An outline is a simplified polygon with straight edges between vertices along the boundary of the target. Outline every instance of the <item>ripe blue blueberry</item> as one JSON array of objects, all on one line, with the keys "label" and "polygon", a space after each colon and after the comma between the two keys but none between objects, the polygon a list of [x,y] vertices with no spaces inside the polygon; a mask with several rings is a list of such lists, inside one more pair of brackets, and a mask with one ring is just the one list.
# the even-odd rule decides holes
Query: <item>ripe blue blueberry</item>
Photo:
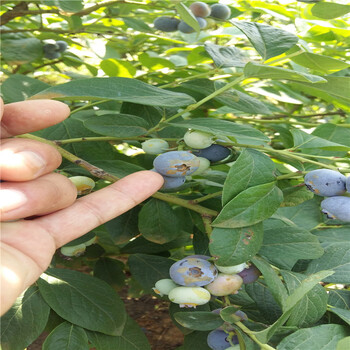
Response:
[{"label": "ripe blue blueberry", "polygon": [[198,158],[190,152],[182,151],[171,151],[159,155],[155,159],[153,163],[155,170],[161,174],[170,177],[183,177],[191,174],[197,170],[199,166],[200,162]]},{"label": "ripe blue blueberry", "polygon": [[231,10],[230,9],[227,5],[221,4],[215,4],[211,6],[211,11],[210,16],[211,16],[218,19],[225,20],[229,18],[231,14]]},{"label": "ripe blue blueberry", "polygon": [[190,9],[194,15],[194,16],[201,17],[206,17],[210,15],[210,7],[205,3],[200,1],[198,2],[192,3],[189,8],[191,8]]},{"label": "ripe blue blueberry", "polygon": [[[178,28],[179,31],[183,33],[187,33],[187,34],[195,32],[195,29],[194,29],[185,22],[184,21],[180,21],[180,22],[177,28]],[[206,28],[207,24],[206,20],[205,19],[200,17],[196,17],[197,21],[198,22],[201,29],[202,29]]]},{"label": "ripe blue blueberry", "polygon": [[56,46],[57,44],[59,49],[58,50],[59,52],[63,52],[67,49],[68,45],[65,41],[59,41],[61,40],[57,41],[56,42]]},{"label": "ripe blue blueberry", "polygon": [[236,335],[230,336],[230,334],[221,329],[217,329],[212,331],[208,334],[207,341],[208,346],[213,350],[223,350],[227,349],[231,347],[231,345],[229,341],[229,340],[231,336],[231,340],[232,344],[238,344],[238,338]]},{"label": "ripe blue blueberry", "polygon": [[321,203],[322,211],[322,212],[327,215],[327,218],[340,220],[346,222],[350,222],[350,197],[340,196],[335,196],[324,199]]},{"label": "ripe blue blueberry", "polygon": [[231,151],[226,147],[216,144],[212,144],[212,145],[206,148],[195,150],[193,152],[196,156],[205,158],[211,161],[212,162],[216,162],[224,159],[230,155]]},{"label": "ripe blue blueberry", "polygon": [[174,282],[180,285],[185,286],[191,287],[196,286],[202,286],[206,285],[210,283],[214,280],[217,275],[217,270],[213,264],[206,260],[199,258],[185,258],[173,264],[170,268],[170,276]]},{"label": "ripe blue blueberry", "polygon": [[349,192],[350,194],[350,177],[349,175],[346,179],[346,188],[347,192]]},{"label": "ripe blue blueberry", "polygon": [[237,274],[242,277],[243,281],[243,284],[248,284],[253,283],[258,279],[261,274],[261,272],[253,265],[250,266]]},{"label": "ripe blue blueberry", "polygon": [[328,197],[335,196],[343,194],[346,190],[345,185],[346,181],[346,177],[339,172],[327,169],[319,169],[308,172],[305,176],[304,181],[307,188],[311,191],[315,193],[316,195]]},{"label": "ripe blue blueberry", "polygon": [[60,57],[62,55],[58,52],[45,52],[44,56],[49,59],[56,59]]},{"label": "ripe blue blueberry", "polygon": [[153,23],[155,28],[162,31],[167,32],[172,32],[176,31],[180,22],[180,20],[176,18],[167,16],[163,16],[155,19]]},{"label": "ripe blue blueberry", "polygon": [[164,183],[161,189],[174,189],[178,188],[184,184],[186,180],[186,178],[184,177],[171,177],[162,175],[164,180]]}]

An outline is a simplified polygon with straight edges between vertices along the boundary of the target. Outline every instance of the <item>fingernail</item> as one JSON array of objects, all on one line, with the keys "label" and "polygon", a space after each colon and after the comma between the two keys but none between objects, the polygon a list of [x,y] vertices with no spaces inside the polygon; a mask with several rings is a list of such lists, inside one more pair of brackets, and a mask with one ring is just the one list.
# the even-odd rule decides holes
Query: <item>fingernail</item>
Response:
[{"label": "fingernail", "polygon": [[27,202],[27,198],[22,192],[15,190],[7,189],[5,189],[0,191],[0,210],[3,212],[8,212],[8,211],[16,209],[23,205]]},{"label": "fingernail", "polygon": [[28,166],[34,170],[34,175],[38,175],[45,169],[46,163],[44,159],[38,154],[34,152],[30,151],[24,151],[17,153],[17,156],[20,156]]}]

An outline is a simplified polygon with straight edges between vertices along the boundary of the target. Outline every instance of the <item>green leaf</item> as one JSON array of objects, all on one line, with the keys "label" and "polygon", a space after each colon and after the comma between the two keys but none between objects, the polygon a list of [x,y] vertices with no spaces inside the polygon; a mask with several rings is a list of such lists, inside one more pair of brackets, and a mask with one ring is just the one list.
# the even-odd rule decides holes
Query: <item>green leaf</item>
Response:
[{"label": "green leaf", "polygon": [[334,307],[350,310],[350,291],[348,290],[330,290],[329,293],[329,297],[328,304]]},{"label": "green leaf", "polygon": [[63,322],[52,331],[44,341],[42,349],[45,350],[89,350],[87,334],[85,332],[82,328],[67,322]]},{"label": "green leaf", "polygon": [[254,22],[238,21],[230,21],[233,25],[240,29],[247,37],[251,43],[257,51],[262,57],[264,61],[268,59],[279,55],[285,52],[295,45],[299,41],[298,37],[293,34],[283,30],[267,25]]},{"label": "green leaf", "polygon": [[300,83],[294,82],[291,85],[292,88],[298,89],[310,95],[318,97],[326,101],[331,102],[338,102],[347,106],[350,102],[350,77],[345,77],[341,76],[339,77],[333,76],[329,76],[325,78],[327,82],[320,84],[313,84],[305,82]]},{"label": "green leaf", "polygon": [[330,245],[339,243],[348,242],[349,242],[350,238],[350,234],[349,227],[340,227],[336,228],[323,228],[312,231],[312,234],[316,235],[321,244],[324,248]]},{"label": "green leaf", "polygon": [[48,269],[37,282],[42,296],[49,305],[59,316],[72,323],[87,329],[101,332],[112,335],[119,335],[122,333],[126,319],[126,314],[123,303],[116,292],[105,282],[101,280],[80,272],[64,269]]},{"label": "green leaf", "polygon": [[34,79],[25,75],[17,74],[12,75],[3,82],[2,86],[2,90],[3,98],[5,103],[11,103],[25,100],[35,94],[49,87],[49,85],[37,79]]},{"label": "green leaf", "polygon": [[282,201],[281,207],[287,207],[296,206],[303,203],[304,202],[313,198],[314,194],[305,187],[295,186],[293,187],[289,187],[285,188],[282,190],[284,198],[283,203]]},{"label": "green leaf", "polygon": [[120,289],[124,286],[126,277],[123,270],[124,265],[120,260],[113,259],[106,257],[102,257],[95,263],[94,268],[94,276],[104,281],[116,289]]},{"label": "green leaf", "polygon": [[331,19],[342,16],[350,12],[350,5],[341,4],[328,2],[322,2],[314,5],[311,9],[311,13],[315,16],[324,19]]},{"label": "green leaf", "polygon": [[121,113],[134,115],[142,118],[145,119],[148,124],[149,125],[153,127],[159,123],[162,117],[162,111],[159,107],[155,107],[135,104],[127,102],[123,102],[121,109]]},{"label": "green leaf", "polygon": [[[269,105],[243,92],[234,89],[230,89],[222,93],[213,99],[213,101],[217,102],[227,107],[240,111],[253,114],[271,114],[269,107]],[[205,97],[224,86],[226,83],[218,82],[214,82],[207,79],[200,79],[182,84],[183,87],[192,91],[196,93],[196,94],[200,93],[204,95]]]},{"label": "green leaf", "polygon": [[184,336],[184,344],[180,347],[175,350],[192,350],[197,349],[204,350],[208,350],[212,349],[208,346],[207,341],[208,332],[198,331],[194,331],[194,332]]},{"label": "green leaf", "polygon": [[283,309],[286,302],[287,296],[288,296],[287,291],[280,278],[273,268],[270,265],[267,261],[260,257],[256,257],[251,259],[252,263],[260,270],[263,276],[267,286],[279,306]]},{"label": "green leaf", "polygon": [[175,261],[160,256],[141,254],[134,254],[129,256],[128,263],[132,276],[148,291],[150,291],[158,280],[166,278],[169,278],[169,270],[172,265]]},{"label": "green leaf", "polygon": [[182,20],[184,21],[190,26],[199,34],[201,29],[197,20],[190,10],[185,4],[181,2],[177,2],[175,5],[176,10]]},{"label": "green leaf", "polygon": [[226,204],[218,216],[213,222],[213,226],[225,228],[231,228],[247,226],[255,224],[268,218],[278,209],[283,200],[283,195],[281,190],[275,186],[275,182],[268,183],[251,187],[243,191]]},{"label": "green leaf", "polygon": [[240,143],[248,143],[257,145],[258,144],[260,145],[265,142],[268,142],[267,138],[264,134],[257,130],[249,126],[237,124],[233,122],[211,118],[198,118],[191,120],[186,120],[175,123],[169,123],[169,124],[177,127],[186,128],[192,128],[198,130],[215,134],[220,138],[220,135],[227,136],[233,136]]},{"label": "green leaf", "polygon": [[344,242],[340,243],[335,243],[325,248],[325,253],[321,258],[314,260],[310,263],[307,269],[307,273],[315,273],[315,272],[327,269],[330,270],[334,270],[334,274],[324,279],[325,282],[334,283],[350,283],[350,242]]},{"label": "green leaf", "polygon": [[120,77],[131,78],[135,76],[137,69],[130,63],[131,62],[114,59],[110,58],[112,59],[108,59],[101,61],[100,66],[103,71],[110,77]]},{"label": "green leaf", "polygon": [[33,96],[32,99],[39,99],[52,98],[62,100],[97,100],[106,99],[131,102],[145,105],[171,107],[178,107],[187,105],[196,102],[189,96],[182,93],[173,92],[158,88],[135,79],[124,78],[120,77],[113,77],[109,78],[92,78],[80,80],[75,80],[59,85],[51,87]]},{"label": "green leaf", "polygon": [[350,325],[350,310],[345,310],[341,308],[331,307],[333,308],[329,308],[329,311],[335,314],[341,318],[343,320],[349,325]]},{"label": "green leaf", "polygon": [[64,11],[67,12],[77,12],[83,9],[84,7],[82,0],[73,0],[75,1],[67,0],[44,0],[44,3],[48,5],[49,6],[54,6],[58,7]]},{"label": "green leaf", "polygon": [[234,314],[239,310],[236,307],[232,306],[228,306],[223,308],[222,308],[220,312],[220,316],[225,322],[234,323],[238,322],[242,319],[238,316]]},{"label": "green leaf", "polygon": [[283,339],[277,346],[277,350],[334,350],[336,347],[338,341],[350,334],[349,330],[345,327],[341,325],[335,324],[326,324],[310,328],[301,329]]},{"label": "green leaf", "polygon": [[120,137],[130,137],[144,135],[147,131],[148,125],[146,121],[142,118],[136,116],[123,114],[108,114],[88,119],[84,122],[84,126],[88,129],[94,132],[105,136]]},{"label": "green leaf", "polygon": [[[287,322],[287,326],[296,326],[300,328],[312,326],[315,323],[323,316],[327,309],[327,305],[328,295],[325,289],[319,284],[318,284],[310,290],[293,308],[290,317]],[[281,273],[287,288],[289,294],[292,294],[295,290],[307,276],[302,274],[289,271],[282,270]]]},{"label": "green leaf", "polygon": [[288,225],[279,220],[272,220],[274,219],[264,221],[264,237],[261,249],[260,249],[259,254],[267,258],[271,262],[277,266],[288,269],[291,269],[299,259],[316,259],[323,255],[324,251],[316,237],[308,231],[302,228]]},{"label": "green leaf", "polygon": [[231,200],[241,192],[248,188],[267,183],[269,183],[275,180],[274,172],[275,170],[275,164],[268,156],[256,150],[245,148],[241,153],[230,169],[224,184],[222,199],[223,205],[227,204]]},{"label": "green leaf", "polygon": [[336,350],[346,350],[350,348],[350,336],[346,337],[338,341],[337,345]]},{"label": "green leaf", "polygon": [[313,149],[311,148],[319,149],[339,151],[350,151],[350,146],[347,146],[324,139],[317,136],[311,135],[298,129],[292,129],[291,132],[293,136],[294,144],[295,149],[299,148],[302,149],[308,148],[306,149]]},{"label": "green leaf", "polygon": [[244,69],[244,74],[247,78],[250,77],[265,79],[280,80],[288,80],[305,82],[318,83],[325,83],[327,82],[325,78],[319,76],[306,73],[299,72],[279,67],[270,66],[258,64],[259,63],[248,62]]},{"label": "green leaf", "polygon": [[[325,74],[330,74],[340,70],[345,69],[350,66],[348,63],[323,55],[313,53],[309,52],[303,52],[298,55],[290,58],[292,61],[304,67],[309,68],[313,70],[319,71]],[[321,3],[324,4],[326,3]]]},{"label": "green leaf", "polygon": [[246,64],[248,60],[247,56],[244,52],[237,48],[233,46],[223,46],[214,44],[209,42],[204,45],[205,49],[213,60],[216,66],[220,68],[235,67],[243,68]]},{"label": "green leaf", "polygon": [[2,59],[6,61],[12,65],[20,65],[26,63],[31,62],[43,56],[43,44],[39,39],[35,38],[24,38],[22,39],[12,40],[6,39],[2,41],[2,47],[1,51],[2,55]]},{"label": "green leaf", "polygon": [[13,305],[1,318],[1,350],[22,350],[32,343],[43,331],[47,323],[49,317],[50,309],[49,307],[40,294],[38,288],[35,286],[31,286],[18,297]]},{"label": "green leaf", "polygon": [[98,332],[86,331],[89,340],[96,349],[97,350],[151,350],[150,346],[146,337],[144,333],[136,322],[129,317],[128,316],[125,326],[121,335],[119,336],[112,336],[103,334]]},{"label": "green leaf", "polygon": [[162,244],[172,241],[181,233],[181,226],[176,214],[167,202],[152,198],[142,208],[139,215],[138,227],[143,237],[152,242]]},{"label": "green leaf", "polygon": [[312,133],[313,136],[316,136],[326,140],[350,147],[350,129],[344,126],[335,124],[327,123],[323,124],[322,124],[315,129]]},{"label": "green leaf", "polygon": [[292,308],[315,286],[318,282],[326,276],[330,275],[333,271],[322,271],[322,272],[310,276],[306,279],[302,281],[300,285],[296,288],[292,294],[288,296],[286,300],[285,305],[282,316],[275,322],[271,326],[264,330],[254,333],[260,342],[266,343],[286,321],[289,317],[292,312]]},{"label": "green leaf", "polygon": [[216,314],[212,312],[202,311],[195,311],[191,312],[178,312],[174,314],[174,317],[177,322],[184,327],[189,328],[194,330],[203,331],[213,330],[221,326],[224,322],[220,315]]},{"label": "green leaf", "polygon": [[125,24],[129,27],[141,32],[145,32],[147,33],[152,32],[152,29],[143,21],[139,19],[129,17],[124,17],[123,20]]},{"label": "green leaf", "polygon": [[214,228],[210,237],[209,247],[211,255],[217,259],[216,264],[224,266],[231,266],[240,264],[249,260],[258,252],[262,243],[263,234],[262,225],[263,224],[259,223],[257,225],[240,228]]}]

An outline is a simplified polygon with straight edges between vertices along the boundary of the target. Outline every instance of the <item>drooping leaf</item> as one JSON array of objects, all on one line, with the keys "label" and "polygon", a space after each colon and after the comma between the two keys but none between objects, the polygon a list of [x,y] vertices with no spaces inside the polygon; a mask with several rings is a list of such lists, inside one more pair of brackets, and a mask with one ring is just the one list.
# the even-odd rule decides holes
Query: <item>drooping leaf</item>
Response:
[{"label": "drooping leaf", "polygon": [[244,52],[237,48],[233,46],[224,46],[218,45],[211,43],[205,43],[204,47],[213,60],[216,66],[221,68],[230,67],[237,67],[242,68],[247,64],[248,59]]},{"label": "drooping leaf", "polygon": [[[126,319],[126,314],[123,303],[116,292],[106,282],[88,275],[75,271],[64,269],[59,269],[53,268],[46,271],[37,282],[39,287],[40,292],[44,299],[57,314],[69,322],[90,330],[99,331],[111,335],[119,335],[122,333]],[[103,298],[99,297],[103,294]]]},{"label": "drooping leaf", "polygon": [[252,77],[264,79],[283,80],[288,80],[305,82],[312,83],[327,83],[326,79],[317,75],[314,75],[306,73],[299,72],[292,70],[279,67],[263,65],[256,63],[250,62],[246,64],[244,69],[244,73],[246,77]]},{"label": "drooping leaf", "polygon": [[230,266],[240,264],[249,260],[259,251],[262,241],[263,235],[262,224],[260,223],[253,226],[249,226],[240,228],[219,228],[215,227],[210,237],[209,249],[212,256],[217,258],[216,263],[223,266]]},{"label": "drooping leaf", "polygon": [[268,59],[279,55],[285,52],[293,46],[298,42],[298,37],[293,34],[283,30],[267,25],[254,22],[238,21],[231,21],[231,23],[242,31],[247,37],[254,47],[262,57],[264,61]]},{"label": "drooping leaf", "polygon": [[92,78],[80,80],[75,80],[59,85],[54,86],[40,92],[32,97],[32,99],[40,99],[49,98],[65,100],[96,100],[107,99],[130,102],[140,104],[155,106],[178,107],[190,104],[195,102],[191,97],[185,94],[173,92],[158,88],[135,79],[124,78],[120,77],[112,77],[110,78]]},{"label": "drooping leaf", "polygon": [[1,318],[1,350],[22,350],[32,343],[43,331],[49,318],[50,308],[39,293],[38,287],[34,286],[31,286],[18,297],[13,305]]}]

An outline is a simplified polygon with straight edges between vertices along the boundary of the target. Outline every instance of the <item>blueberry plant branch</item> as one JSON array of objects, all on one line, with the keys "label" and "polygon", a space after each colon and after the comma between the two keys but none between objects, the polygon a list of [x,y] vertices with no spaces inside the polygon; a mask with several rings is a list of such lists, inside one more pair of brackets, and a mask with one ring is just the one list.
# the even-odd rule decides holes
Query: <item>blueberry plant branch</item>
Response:
[{"label": "blueberry plant branch", "polygon": [[[18,138],[26,138],[34,140],[51,145],[53,147],[66,159],[90,172],[94,176],[113,183],[119,180],[120,178],[114,175],[108,173],[102,169],[99,168],[76,156],[59,146],[53,141],[49,140],[30,134],[24,134],[16,136]],[[156,192],[152,197],[174,204],[187,208],[207,217],[213,217],[218,215],[217,211],[206,208],[197,204],[194,204],[187,200],[183,199],[164,193]]]}]

